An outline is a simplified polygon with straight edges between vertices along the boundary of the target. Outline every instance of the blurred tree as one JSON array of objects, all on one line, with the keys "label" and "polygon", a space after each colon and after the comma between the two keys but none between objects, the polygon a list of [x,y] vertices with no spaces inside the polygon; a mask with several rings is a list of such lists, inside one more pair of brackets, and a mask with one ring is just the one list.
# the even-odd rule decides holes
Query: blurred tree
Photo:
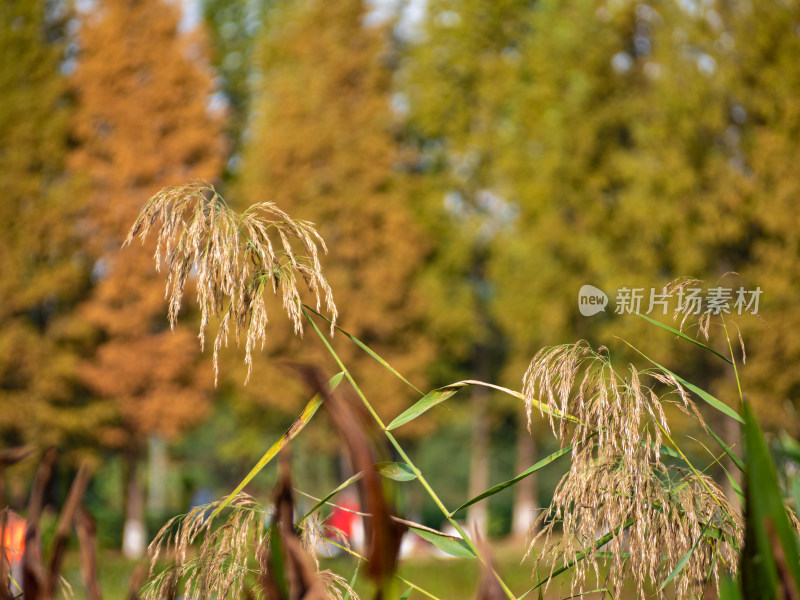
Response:
[{"label": "blurred tree", "polygon": [[[576,295],[582,284],[593,284],[609,292],[613,307],[615,291],[623,286],[644,288],[643,313],[650,293],[677,276],[688,275],[705,279],[710,289],[726,271],[738,270],[744,277],[721,282],[727,287],[765,290],[760,311],[768,322],[782,323],[778,329],[763,329],[754,319],[739,319],[751,344],[744,388],[759,401],[759,412],[777,426],[796,423],[797,378],[787,366],[800,357],[794,332],[796,287],[797,224],[786,201],[798,186],[787,162],[797,143],[795,72],[788,66],[798,55],[797,8],[770,1],[754,7],[747,3],[667,4],[576,0],[568,2],[542,2],[530,17],[531,35],[525,38],[511,103],[513,125],[500,163],[501,177],[510,182],[521,213],[513,234],[499,245],[489,270],[497,285],[497,318],[512,341],[517,373],[540,346],[586,337],[598,345],[614,334],[629,340],[662,363],[666,360],[696,384],[709,385],[730,403],[737,403],[735,383],[723,364],[653,334],[651,326],[640,320],[608,313],[585,319],[575,310]],[[715,343],[727,353],[726,339],[717,329]],[[727,437],[735,441],[735,425]]]},{"label": "blurred tree", "polygon": [[[432,354],[423,330],[424,307],[412,284],[430,248],[411,212],[412,183],[394,169],[402,158],[395,134],[396,123],[391,108],[392,51],[384,27],[364,25],[364,6],[361,0],[304,0],[279,4],[268,16],[269,25],[260,52],[260,83],[252,130],[246,152],[242,189],[247,202],[272,201],[294,216],[314,221],[329,247],[329,255],[322,261],[340,313],[339,325],[374,349],[414,382],[423,382]],[[270,406],[293,411],[303,396],[301,387],[277,383],[288,376],[264,358],[291,355],[306,361],[332,362],[318,341],[302,344],[302,355],[289,327],[275,327],[249,386]],[[344,337],[336,334],[333,341],[344,362],[352,369],[384,419],[394,417],[415,395]]]},{"label": "blurred tree", "polygon": [[[492,246],[515,216],[503,182],[496,177],[497,150],[506,122],[508,92],[513,82],[516,49],[525,33],[523,17],[529,9],[528,3],[517,0],[490,1],[482,0],[433,0],[427,3],[425,22],[411,44],[403,81],[409,104],[411,128],[422,146],[423,165],[433,181],[436,207],[428,209],[439,223],[437,237],[447,246],[436,257],[429,288],[435,306],[439,303],[430,333],[447,332],[444,347],[459,354],[470,377],[487,381],[496,380],[503,357],[503,340],[490,309],[495,292],[494,283],[485,271],[491,259]],[[491,420],[488,414],[489,393],[485,387],[474,387],[472,401],[472,435],[469,496],[477,495],[489,487],[489,437]],[[488,502],[484,501],[470,506],[468,518],[484,530],[486,526]],[[522,504],[530,511],[531,478],[518,486]],[[534,448],[521,444],[528,455],[520,458],[520,464],[532,459]]]},{"label": "blurred tree", "polygon": [[73,445],[90,432],[98,414],[79,397],[76,376],[76,351],[80,336],[70,312],[88,285],[87,261],[80,247],[74,220],[81,210],[81,198],[65,174],[70,107],[61,70],[65,61],[64,16],[53,12],[64,7],[42,1],[10,0],[0,6],[0,190],[3,200],[0,206],[0,356],[0,445],[28,443],[65,446],[68,442]]},{"label": "blurred tree", "polygon": [[[616,291],[623,287],[644,289],[642,312],[647,312],[651,288],[660,293],[662,286],[677,276],[691,275],[714,280],[733,266],[725,249],[737,238],[736,224],[743,212],[728,213],[713,194],[727,186],[720,178],[731,155],[721,141],[727,125],[717,81],[707,73],[700,42],[708,39],[703,20],[677,4],[629,3],[615,4],[599,0],[576,0],[567,2],[542,2],[530,15],[530,34],[521,47],[508,136],[499,169],[512,186],[520,214],[513,233],[497,247],[490,271],[498,283],[496,314],[513,345],[508,370],[519,375],[540,347],[586,338],[596,345],[608,343],[615,335],[630,341],[663,364],[669,364],[699,384],[709,383],[722,369],[700,353],[691,355],[678,343],[670,343],[668,336],[653,335],[652,326],[637,318],[615,315]],[[605,313],[588,318],[577,312],[577,291],[586,283],[606,290],[611,302]],[[614,356],[631,359],[623,345],[616,345]]]},{"label": "blurred tree", "polygon": [[82,306],[82,314],[95,331],[96,351],[80,365],[82,380],[94,395],[107,400],[115,409],[114,418],[99,433],[102,445],[123,450],[126,462],[126,516],[123,547],[128,555],[139,555],[144,551],[143,492],[136,472],[149,435],[157,434],[170,438],[204,417],[213,379],[209,363],[198,365],[198,344],[192,329],[181,326],[172,331],[167,328],[163,278],[153,270],[151,246],[134,246],[119,253],[121,242],[146,199],[163,186],[217,175],[221,168],[220,119],[209,110],[211,87],[203,41],[198,32],[186,36],[178,33],[179,7],[159,0],[105,0],[81,15],[80,54],[71,80],[77,104],[73,132],[78,146],[71,156],[72,168],[86,175],[91,185],[89,208],[82,225],[87,247],[94,260],[92,297]]},{"label": "blurred tree", "polygon": [[[712,46],[724,55],[717,59],[727,92],[724,108],[730,121],[725,140],[735,151],[727,178],[737,185],[721,198],[724,211],[732,212],[731,197],[747,206],[747,212],[739,211],[740,243],[731,250],[746,265],[741,268],[741,283],[748,289],[762,288],[759,314],[764,318],[765,326],[751,318],[740,320],[747,349],[747,364],[743,369],[744,391],[755,403],[760,419],[772,427],[786,430],[796,437],[800,432],[800,372],[796,367],[800,362],[800,275],[800,216],[796,207],[800,193],[800,174],[795,165],[795,158],[800,152],[800,74],[794,66],[800,53],[800,5],[769,1],[755,4],[735,4],[732,10],[720,7],[719,39],[726,43]],[[731,381],[726,387],[735,394],[735,387]],[[733,186],[722,185],[723,192]]]},{"label": "blurred tree", "polygon": [[226,129],[228,154],[227,177],[236,177],[241,171],[241,150],[251,113],[251,99],[257,73],[254,62],[254,50],[264,26],[264,19],[274,0],[203,0],[202,5],[204,16],[213,46],[212,61],[220,81],[221,92],[224,96],[227,109]]}]

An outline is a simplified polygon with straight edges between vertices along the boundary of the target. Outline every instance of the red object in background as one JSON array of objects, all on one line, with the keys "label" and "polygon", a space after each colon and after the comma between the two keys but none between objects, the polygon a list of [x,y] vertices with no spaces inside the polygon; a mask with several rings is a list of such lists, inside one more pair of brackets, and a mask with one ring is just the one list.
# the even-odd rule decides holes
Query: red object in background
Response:
[{"label": "red object in background", "polygon": [[359,507],[357,503],[345,500],[340,502],[338,506],[334,506],[328,518],[325,523],[327,527],[341,530],[346,536],[348,540],[352,540],[354,532],[354,528],[356,521],[360,516],[349,511],[358,511]]},{"label": "red object in background", "polygon": [[2,546],[5,550],[5,556],[10,565],[12,566],[21,561],[24,553],[26,524],[25,519],[12,511],[8,511],[6,517],[4,535],[2,541]]}]

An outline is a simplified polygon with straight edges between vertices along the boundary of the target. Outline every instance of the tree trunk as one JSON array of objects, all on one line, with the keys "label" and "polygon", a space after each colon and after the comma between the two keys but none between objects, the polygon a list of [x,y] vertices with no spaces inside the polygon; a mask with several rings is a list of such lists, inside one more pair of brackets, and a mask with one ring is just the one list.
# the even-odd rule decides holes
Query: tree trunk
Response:
[{"label": "tree trunk", "polygon": [[167,456],[166,445],[164,441],[160,436],[153,435],[148,438],[148,472],[147,505],[148,511],[152,514],[161,516],[165,512],[166,502],[166,496],[165,481],[167,473]]},{"label": "tree trunk", "polygon": [[[489,486],[489,432],[487,411],[488,405],[488,389],[482,386],[474,386],[472,397],[472,418],[471,459],[469,481],[469,497],[471,498],[485,491]],[[467,520],[469,524],[483,534],[487,532],[488,514],[488,498],[470,506],[467,513]],[[480,371],[484,371],[480,363],[485,360],[483,349],[479,348],[476,352],[476,357]]]},{"label": "tree trunk", "polygon": [[[523,537],[528,535],[531,531],[536,515],[538,492],[538,483],[537,474],[534,473],[521,481],[514,486],[515,489],[511,532],[513,536]],[[527,419],[523,416],[518,417],[517,438],[517,445],[516,474],[520,473],[534,464],[536,460],[537,451],[535,441],[527,428]]]},{"label": "tree trunk", "polygon": [[140,484],[137,470],[139,453],[137,448],[129,448],[125,455],[126,465],[125,474],[125,517],[123,535],[122,552],[125,557],[131,559],[138,559],[145,555],[146,543],[146,533],[144,519],[144,492]]}]

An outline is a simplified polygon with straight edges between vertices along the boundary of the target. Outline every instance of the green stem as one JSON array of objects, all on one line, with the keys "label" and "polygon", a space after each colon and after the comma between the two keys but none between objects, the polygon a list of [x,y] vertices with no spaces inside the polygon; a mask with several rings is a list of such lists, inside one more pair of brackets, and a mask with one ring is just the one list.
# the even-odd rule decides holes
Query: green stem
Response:
[{"label": "green stem", "polygon": [[[433,600],[440,600],[439,598],[428,591],[422,588],[399,575],[395,573],[393,577],[402,583],[414,589]],[[369,562],[367,558],[345,545],[339,543],[334,540],[328,539],[327,538],[326,543],[337,547],[363,562]]]},{"label": "green stem", "polygon": [[720,315],[721,317],[723,327],[726,336],[726,340],[728,345],[731,358],[731,361],[736,382],[740,401],[740,407],[743,402],[743,393],[741,384],[737,365],[732,348],[732,346],[728,330],[727,325],[725,321],[724,316]]},{"label": "green stem", "polygon": [[[304,306],[302,308],[304,314],[329,352],[336,362],[370,414],[389,440],[402,459],[414,473],[428,494],[445,517],[460,535],[470,549],[479,559],[482,563],[491,568],[457,521],[452,516],[436,493],[393,435],[388,431],[382,420],[369,402],[348,370],[309,314]],[[496,572],[492,569],[504,592],[510,600],[516,600],[514,595]]]}]

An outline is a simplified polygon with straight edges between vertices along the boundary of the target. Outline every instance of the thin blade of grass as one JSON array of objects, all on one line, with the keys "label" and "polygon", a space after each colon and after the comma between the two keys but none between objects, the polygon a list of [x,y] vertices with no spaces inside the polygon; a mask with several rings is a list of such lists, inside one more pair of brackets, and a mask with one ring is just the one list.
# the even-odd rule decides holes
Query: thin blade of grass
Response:
[{"label": "thin blade of grass", "polygon": [[[350,580],[348,586],[349,584],[350,589],[353,589],[356,581],[361,563],[360,558],[357,563],[352,576]],[[345,594],[343,600],[351,600],[351,596],[349,590]]]},{"label": "thin blade of grass", "polygon": [[[292,439],[303,430],[322,404],[323,400],[320,394],[316,394],[306,405],[301,413],[286,432],[273,444],[245,477],[237,486],[213,512],[209,518],[213,520],[245,487]],[[330,390],[336,389],[344,377],[344,373],[340,372],[332,377],[328,383]]]},{"label": "thin blade of grass", "polygon": [[[352,341],[360,348],[390,372],[417,392],[422,395],[424,393],[416,387],[395,369],[389,363],[360,340],[334,323],[335,328]],[[314,308],[304,304],[304,308],[322,318],[330,324],[331,320],[324,315],[316,311]]]},{"label": "thin blade of grass", "polygon": [[[306,317],[324,346],[342,370],[366,409],[385,434],[387,438],[405,463],[414,471],[420,483],[444,516],[463,538],[465,542],[473,552],[478,553],[461,525],[449,515],[449,511],[425,478],[390,431],[387,431],[384,423],[364,394],[353,377],[317,325],[304,308]],[[515,596],[504,582],[500,581],[502,587],[509,600],[515,600]],[[508,392],[521,399],[522,395],[499,387],[497,388]]]},{"label": "thin blade of grass", "polygon": [[[552,572],[548,577],[541,581],[534,587],[527,591],[521,598],[531,591],[535,590],[546,584],[550,580],[556,577],[562,573],[572,568],[572,566],[587,556],[589,552],[588,549],[577,553],[575,560],[570,561],[566,564]],[[594,545],[594,549],[599,549],[611,541],[615,536],[631,527],[634,522],[634,518],[629,518],[624,524],[620,525],[610,532],[606,534],[597,540]]]},{"label": "thin blade of grass", "polygon": [[331,498],[357,481],[362,477],[361,473],[359,472],[348,479],[322,498],[316,502],[316,504],[297,521],[296,526],[299,526],[305,520],[320,508],[328,502]]},{"label": "thin blade of grass", "polygon": [[494,486],[467,501],[451,512],[451,516],[455,515],[459,511],[470,506],[483,499],[494,495],[511,486],[546,466],[552,463],[572,450],[573,446],[572,444],[551,454],[538,462],[515,477],[509,480]]},{"label": "thin blade of grass", "polygon": [[704,471],[705,471],[715,464],[719,465],[728,479],[732,487],[732,490],[736,493],[740,501],[744,506],[744,498],[742,489],[722,463],[721,460],[722,456],[716,457],[714,455],[708,447],[699,440],[691,438],[701,445],[714,460]]},{"label": "thin blade of grass", "polygon": [[780,592],[792,588],[800,591],[800,554],[795,533],[789,521],[776,470],[763,434],[749,405],[745,402],[744,409],[746,418],[745,433],[746,457],[749,468],[746,489],[746,521],[744,554],[742,572],[743,589],[745,597],[791,597]]},{"label": "thin blade of grass", "polygon": [[744,424],[744,420],[739,413],[704,390],[690,383],[651,358],[639,350],[629,343],[624,342],[631,348],[663,372],[673,377],[682,385],[691,391],[708,404],[717,410],[738,421]]},{"label": "thin blade of grass", "polygon": [[[504,387],[476,380],[463,380],[431,391],[413,405],[398,416],[385,428],[387,432],[410,422],[440,403],[448,399],[465,386],[472,385],[485,387],[496,390],[521,400],[526,400],[522,394]],[[554,411],[534,400],[531,405],[556,418],[576,423],[580,422],[577,418],[571,415]]]},{"label": "thin blade of grass", "polygon": [[708,528],[708,523],[706,523],[697,539],[690,549],[678,562],[675,567],[669,575],[664,581],[658,590],[658,592],[662,592],[667,585],[685,568],[700,542],[703,538],[705,532]]},{"label": "thin blade of grass", "polygon": [[663,329],[699,347],[704,349],[720,358],[731,365],[735,364],[731,360],[726,357],[712,348],[695,339],[688,336],[679,330],[676,329],[640,313],[634,313],[634,314]]},{"label": "thin blade of grass", "polygon": [[708,426],[706,426],[706,430],[715,440],[725,452],[726,454],[742,472],[745,472],[745,465],[743,462],[723,440]]},{"label": "thin blade of grass", "polygon": [[591,590],[566,597],[561,600],[568,600],[585,596],[590,594],[604,592],[608,592],[608,588],[596,588],[598,589]]}]

